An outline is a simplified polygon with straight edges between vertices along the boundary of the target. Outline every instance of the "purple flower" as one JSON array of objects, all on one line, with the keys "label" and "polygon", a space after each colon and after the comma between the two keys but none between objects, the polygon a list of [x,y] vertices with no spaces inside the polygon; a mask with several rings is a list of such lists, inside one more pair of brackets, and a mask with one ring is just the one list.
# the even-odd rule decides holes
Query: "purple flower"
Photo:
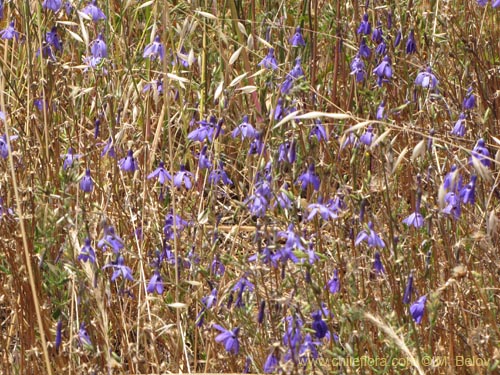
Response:
[{"label": "purple flower", "polygon": [[238,327],[230,331],[217,324],[214,324],[213,327],[221,332],[217,337],[216,335],[215,341],[224,345],[225,349],[228,353],[239,354],[239,346],[238,335],[240,328]]},{"label": "purple flower", "polygon": [[266,360],[264,364],[263,371],[265,373],[274,373],[279,364],[279,360],[275,353],[275,352],[274,348],[273,351],[269,355]]},{"label": "purple flower", "polygon": [[165,53],[165,49],[163,44],[161,42],[160,36],[156,34],[154,41],[146,46],[145,51],[144,49],[143,56],[145,58],[149,58],[153,60],[157,58],[161,61],[163,61]]},{"label": "purple flower", "polygon": [[86,329],[85,324],[83,321],[80,326],[78,334],[78,338],[80,345],[81,345],[85,347],[92,347],[92,343],[89,335]]},{"label": "purple flower", "polygon": [[213,288],[211,292],[208,296],[202,297],[201,301],[204,307],[204,308],[209,309],[213,306],[214,306],[217,300],[217,289]]},{"label": "purple flower", "polygon": [[102,157],[107,155],[113,158],[116,158],[116,155],[112,137],[110,137],[105,145],[101,154],[101,158]]},{"label": "purple flower", "polygon": [[80,158],[82,156],[79,154],[74,154],[74,150],[71,146],[68,150],[67,154],[60,156],[65,159],[64,160],[63,165],[63,169],[66,170],[72,167],[74,161]]},{"label": "purple flower", "polygon": [[369,235],[366,230],[362,230],[358,235],[355,241],[356,246],[360,244],[361,242],[366,241],[367,241],[369,247],[379,247],[383,248],[385,247],[385,243],[384,242],[374,230],[374,226],[372,222],[371,221],[368,223]]},{"label": "purple flower", "polygon": [[363,82],[366,74],[365,69],[365,64],[359,56],[358,54],[352,61],[350,65],[351,69],[351,73],[350,74],[355,76],[356,80],[356,82]]},{"label": "purple flower", "polygon": [[53,46],[56,50],[61,51],[63,50],[62,44],[59,37],[57,33],[57,28],[55,25],[50,31],[46,33],[46,41],[49,45]]},{"label": "purple flower", "polygon": [[409,304],[411,300],[411,296],[413,292],[413,272],[411,272],[408,278],[407,285],[406,285],[403,297],[403,303],[405,304]]},{"label": "purple flower", "polygon": [[163,231],[167,239],[170,240],[174,239],[174,225],[178,236],[186,226],[190,225],[190,223],[182,218],[182,217],[176,214],[175,217],[171,211],[165,217],[165,226],[163,227]]},{"label": "purple flower", "polygon": [[400,30],[398,30],[394,41],[394,48],[395,48],[400,44],[402,37],[402,31]]},{"label": "purple flower", "polygon": [[297,26],[294,34],[290,39],[290,44],[293,46],[291,47],[305,46],[305,42],[303,37],[302,34],[301,27],[299,26]]},{"label": "purple flower", "polygon": [[91,44],[91,51],[92,55],[96,58],[105,58],[108,56],[107,51],[107,46],[104,40],[102,33],[100,33],[97,39],[93,40]]},{"label": "purple flower", "polygon": [[135,172],[137,168],[136,162],[132,150],[129,150],[126,157],[120,160],[119,163],[120,168],[125,172]]},{"label": "purple flower", "polygon": [[302,363],[306,362],[308,358],[317,359],[319,355],[319,354],[316,347],[320,345],[321,343],[317,341],[313,341],[311,335],[308,333],[305,337],[303,342],[300,347],[299,352],[299,356],[301,357],[301,361]]},{"label": "purple flower", "polygon": [[102,239],[98,242],[97,246],[104,251],[110,246],[114,253],[119,253],[124,246],[123,241],[117,234],[116,236],[115,230],[113,226],[104,226],[104,235]]},{"label": "purple flower", "polygon": [[423,216],[420,213],[420,193],[417,193],[417,197],[415,211],[409,216],[405,219],[402,222],[408,226],[414,226],[415,228],[419,228],[423,226],[424,222]]},{"label": "purple flower", "polygon": [[492,8],[495,8],[500,7],[500,0],[492,0]]},{"label": "purple flower", "polygon": [[373,267],[376,274],[381,274],[385,273],[385,271],[382,263],[380,258],[380,254],[377,250],[374,255],[374,260]]},{"label": "purple flower", "polygon": [[477,4],[480,6],[486,6],[488,1],[489,0],[477,0]]},{"label": "purple flower", "polygon": [[319,310],[311,314],[313,318],[312,328],[315,332],[315,336],[319,339],[321,339],[325,337],[328,331],[328,327],[326,323],[322,318],[322,312],[323,311]]},{"label": "purple flower", "polygon": [[287,162],[293,164],[296,160],[296,149],[295,140],[292,140],[292,142],[288,141],[286,141],[279,146],[278,151],[278,162]]},{"label": "purple flower", "polygon": [[4,159],[6,159],[8,157],[10,148],[9,149],[9,145],[10,141],[16,140],[18,137],[19,136],[15,135],[9,137],[9,141],[8,143],[7,138],[5,134],[4,133],[1,137],[0,135],[0,156]]},{"label": "purple flower", "polygon": [[119,255],[116,261],[117,262],[113,262],[109,263],[103,267],[103,269],[110,268],[110,267],[114,269],[114,271],[111,278],[111,282],[113,282],[120,276],[130,281],[134,281],[134,280],[131,269],[127,266],[125,264],[123,255]]},{"label": "purple flower", "polygon": [[433,73],[430,67],[426,67],[428,68],[424,71],[419,73],[416,78],[415,83],[418,86],[425,88],[433,89],[437,86],[439,82]]},{"label": "purple flower", "polygon": [[212,164],[208,156],[207,155],[207,149],[208,149],[207,145],[204,145],[198,156],[198,164],[200,169],[208,169],[212,168]]},{"label": "purple flower", "polygon": [[262,300],[259,307],[258,316],[257,320],[259,324],[262,324],[264,320],[265,314],[265,307],[266,303],[265,300]]},{"label": "purple flower", "polygon": [[4,29],[0,31],[0,38],[7,40],[15,38],[17,40],[19,37],[19,33],[15,30],[14,25],[14,21],[11,21],[8,26]]},{"label": "purple flower", "polygon": [[155,292],[161,295],[163,293],[164,289],[164,284],[161,276],[159,271],[155,270],[148,284],[147,288],[147,292],[151,294]]},{"label": "purple flower", "polygon": [[305,190],[309,184],[313,186],[314,190],[318,191],[320,186],[320,180],[318,176],[315,172],[315,168],[314,164],[310,164],[306,172],[299,176],[297,180],[296,184],[300,184],[302,189]]},{"label": "purple flower", "polygon": [[387,46],[385,42],[386,41],[381,41],[377,46],[375,53],[378,55],[382,55],[386,54],[387,50]]},{"label": "purple flower", "polygon": [[248,117],[246,114],[243,118],[242,122],[238,127],[234,129],[232,133],[231,133],[233,138],[237,138],[240,134],[242,140],[245,138],[252,139],[256,137],[258,133],[250,123],[248,123]]},{"label": "purple flower", "polygon": [[308,205],[308,210],[309,208],[310,212],[306,220],[308,221],[312,220],[318,213],[323,219],[323,220],[336,219],[338,216],[335,210],[325,204],[323,204],[321,198],[320,200],[319,198],[317,203],[312,203]]},{"label": "purple flower", "polygon": [[386,55],[383,59],[382,61],[373,71],[374,74],[378,76],[377,81],[378,86],[381,86],[383,82],[389,80],[392,76],[392,71],[390,58]]},{"label": "purple flower", "polygon": [[456,136],[463,137],[465,134],[466,130],[465,125],[465,121],[466,117],[465,113],[461,113],[451,132],[451,134]]},{"label": "purple flower", "polygon": [[274,48],[269,48],[269,50],[267,56],[257,65],[264,68],[269,69],[275,70],[278,69],[278,64],[274,56]]},{"label": "purple flower", "polygon": [[444,179],[443,185],[446,190],[451,191],[460,190],[462,185],[462,178],[459,174],[456,165],[452,165],[450,171],[446,175]]},{"label": "purple flower", "polygon": [[475,201],[475,186],[477,178],[477,176],[473,175],[470,182],[462,189],[461,189],[459,194],[460,198],[464,204],[468,204],[474,205]]},{"label": "purple flower", "polygon": [[366,59],[368,59],[371,55],[371,49],[367,46],[366,42],[366,38],[363,37],[361,40],[358,55]]},{"label": "purple flower", "polygon": [[309,134],[309,139],[311,139],[311,137],[316,136],[319,142],[323,141],[321,140],[328,141],[328,136],[325,129],[323,125],[319,119],[316,119],[314,125],[311,129],[311,130]]},{"label": "purple flower", "polygon": [[58,12],[62,6],[62,0],[44,0],[42,4],[42,8],[51,10],[54,12]]},{"label": "purple flower", "polygon": [[265,196],[264,196],[258,192],[256,192],[256,193],[248,198],[245,202],[245,204],[247,204],[250,211],[253,216],[260,217],[264,217],[266,214],[268,206],[268,201]]},{"label": "purple flower", "polygon": [[203,120],[198,122],[199,126],[198,128],[190,132],[187,137],[189,140],[194,141],[202,142],[206,139],[211,142],[213,140],[215,131],[217,126],[217,120],[215,116],[211,116],[209,121]]},{"label": "purple flower", "polygon": [[147,179],[156,178],[157,178],[160,183],[160,184],[165,185],[167,181],[168,179],[168,181],[172,180],[172,178],[170,174],[164,167],[164,163],[162,160],[159,164],[158,168],[157,168],[147,176]]},{"label": "purple flower", "polygon": [[367,35],[371,34],[371,25],[369,21],[368,14],[365,13],[361,22],[360,25],[357,30],[357,34],[362,34]]},{"label": "purple flower", "polygon": [[107,18],[106,16],[103,12],[97,5],[97,1],[95,0],[91,0],[89,4],[82,10],[82,12],[90,17],[91,17],[93,22],[96,22],[100,20],[104,20]]},{"label": "purple flower", "polygon": [[189,190],[193,185],[194,184],[190,181],[193,177],[192,173],[188,171],[186,171],[186,167],[182,164],[181,164],[179,172],[176,173],[174,177],[174,185],[179,188],[184,184],[185,188]]},{"label": "purple flower", "polygon": [[406,44],[406,54],[414,54],[416,51],[416,43],[414,35],[414,30],[411,30],[408,37]]},{"label": "purple flower", "polygon": [[339,292],[340,290],[340,281],[338,275],[338,269],[335,269],[332,277],[327,283],[325,287],[325,289],[328,288],[329,292],[333,294],[335,294]]},{"label": "purple flower", "polygon": [[376,119],[379,120],[381,120],[385,118],[384,112],[385,108],[385,104],[383,100],[379,105],[377,109],[376,115]]},{"label": "purple flower", "polygon": [[301,66],[301,59],[302,58],[298,57],[295,59],[295,63],[294,66],[287,76],[293,78],[293,80],[299,79],[301,77],[305,76],[305,74],[303,69]]},{"label": "purple flower", "polygon": [[442,210],[442,212],[448,215],[453,215],[451,216],[455,219],[459,219],[461,213],[460,200],[455,193],[456,192],[448,192],[445,196],[446,207]]},{"label": "purple flower", "polygon": [[293,250],[294,249],[304,250],[304,248],[301,242],[301,237],[294,232],[294,224],[290,223],[286,231],[279,231],[277,235],[281,238],[286,238],[285,249]]},{"label": "purple flower", "polygon": [[228,176],[224,169],[224,165],[222,161],[219,161],[218,166],[218,167],[213,169],[210,173],[208,178],[208,182],[212,184],[218,184],[221,180],[224,185],[233,185],[232,181]]},{"label": "purple flower", "polygon": [[73,10],[73,6],[70,1],[66,1],[65,6],[65,11],[68,17],[69,16],[70,16]]},{"label": "purple flower", "polygon": [[463,101],[463,106],[464,110],[469,110],[473,109],[476,105],[476,99],[474,94],[472,91],[472,87],[469,87],[467,94]]},{"label": "purple flower", "polygon": [[378,21],[377,24],[377,26],[373,32],[372,37],[372,41],[375,43],[380,44],[383,40],[383,36],[382,27],[380,21]]},{"label": "purple flower", "polygon": [[62,342],[62,320],[60,317],[57,323],[56,329],[55,346],[56,352],[58,351]]},{"label": "purple flower", "polygon": [[80,181],[80,188],[83,192],[88,193],[92,192],[93,188],[93,181],[91,176],[90,169],[87,168],[85,174],[81,180]]},{"label": "purple flower", "polygon": [[80,261],[85,262],[90,261],[91,263],[95,263],[96,259],[96,255],[94,250],[91,245],[91,239],[87,237],[85,240],[85,244],[80,251],[80,253],[77,259]]},{"label": "purple flower", "polygon": [[277,194],[276,197],[276,201],[274,205],[274,206],[278,205],[283,209],[290,209],[292,206],[292,202],[288,194],[289,192],[289,188],[288,183],[285,182],[280,190]]},{"label": "purple flower", "polygon": [[260,132],[251,142],[250,145],[248,152],[248,155],[253,155],[257,154],[258,155],[262,154],[265,149],[265,145],[261,138]]},{"label": "purple flower", "polygon": [[365,133],[362,134],[359,140],[361,140],[359,141],[367,146],[370,146],[372,143],[375,135],[373,133],[373,128],[370,124],[366,129]]},{"label": "purple flower", "polygon": [[410,306],[410,312],[412,316],[412,317],[416,324],[420,324],[422,320],[425,310],[425,306],[427,298],[426,294],[425,296],[420,297],[417,301]]},{"label": "purple flower", "polygon": [[469,159],[469,163],[472,164],[472,159],[474,158],[481,162],[485,167],[489,167],[491,164],[490,158],[490,154],[487,148],[483,139],[482,138],[478,140],[478,141],[471,153],[471,158]]}]

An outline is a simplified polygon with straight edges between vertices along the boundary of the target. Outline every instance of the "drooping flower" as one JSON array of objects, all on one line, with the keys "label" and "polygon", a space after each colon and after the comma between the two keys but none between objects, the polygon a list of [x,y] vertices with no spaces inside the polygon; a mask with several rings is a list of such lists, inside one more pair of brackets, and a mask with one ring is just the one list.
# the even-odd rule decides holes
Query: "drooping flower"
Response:
[{"label": "drooping flower", "polygon": [[62,342],[62,320],[60,317],[59,319],[56,326],[56,334],[54,346],[55,346],[56,352],[58,351]]},{"label": "drooping flower", "polygon": [[243,118],[242,123],[235,128],[231,134],[234,139],[240,135],[242,140],[246,138],[251,139],[255,138],[258,133],[255,129],[248,121],[248,117],[246,114]]},{"label": "drooping flower", "polygon": [[117,260],[114,262],[109,263],[104,266],[103,270],[107,268],[112,268],[115,270],[114,271],[111,278],[111,282],[114,282],[118,277],[122,277],[130,281],[134,281],[134,279],[130,267],[126,266],[125,263],[124,257],[122,255],[118,255]]},{"label": "drooping flower", "polygon": [[359,48],[359,53],[358,51],[359,56],[364,57],[362,58],[368,59],[371,55],[371,50],[366,43],[366,38],[363,37],[361,40]]},{"label": "drooping flower", "polygon": [[319,339],[321,339],[325,337],[328,331],[328,327],[326,323],[322,318],[322,314],[321,310],[319,310],[312,313],[312,315],[313,319],[312,328],[315,332],[315,336]]},{"label": "drooping flower", "polygon": [[474,205],[475,201],[475,186],[477,178],[477,176],[473,175],[470,182],[462,189],[461,190],[459,194],[460,198],[464,204],[469,204]]},{"label": "drooping flower", "polygon": [[264,68],[269,69],[275,70],[278,69],[278,64],[274,56],[274,48],[269,48],[268,54],[263,59],[258,65]]},{"label": "drooping flower", "polygon": [[374,257],[373,267],[376,274],[381,274],[385,273],[385,270],[381,261],[380,255],[379,251],[375,252]]},{"label": "drooping flower", "polygon": [[451,134],[457,136],[462,137],[464,136],[466,131],[465,124],[466,117],[465,113],[461,113],[451,132]]},{"label": "drooping flower", "polygon": [[200,169],[208,169],[212,168],[212,163],[207,155],[207,152],[208,146],[205,144],[200,152],[198,156],[198,165]]},{"label": "drooping flower", "polygon": [[217,119],[215,116],[211,116],[209,121],[205,120],[198,121],[199,126],[198,128],[190,132],[187,137],[189,140],[194,141],[202,142],[206,139],[210,142],[213,140],[217,125]]},{"label": "drooping flower", "polygon": [[180,233],[186,227],[190,225],[189,221],[183,219],[179,214],[174,215],[171,210],[165,217],[165,224],[163,228],[163,231],[167,239],[170,240],[174,239],[174,226],[178,237]]},{"label": "drooping flower", "polygon": [[85,346],[92,347],[92,343],[89,335],[86,329],[85,323],[83,322],[82,322],[79,329],[78,336],[79,344],[85,347]]},{"label": "drooping flower", "polygon": [[451,216],[455,219],[459,219],[461,213],[460,200],[455,193],[456,192],[448,192],[445,196],[446,207],[442,210],[442,212],[448,215],[453,215]]},{"label": "drooping flower", "polygon": [[492,8],[495,8],[500,7],[500,0],[492,0]]},{"label": "drooping flower", "polygon": [[8,26],[4,29],[0,31],[0,38],[7,40],[13,39],[15,38],[16,40],[19,39],[19,32],[16,31],[14,25],[15,24],[14,21],[11,21]]},{"label": "drooping flower", "polygon": [[216,335],[215,341],[224,345],[225,350],[229,353],[235,354],[235,355],[239,353],[239,343],[238,336],[240,329],[239,327],[235,328],[232,330],[228,330],[217,324],[214,324],[213,327],[221,332],[217,337]]},{"label": "drooping flower", "polygon": [[371,24],[369,21],[368,13],[367,15],[366,12],[363,16],[363,18],[357,30],[357,34],[371,35]]},{"label": "drooping flower", "polygon": [[430,67],[426,67],[428,68],[424,71],[419,73],[416,78],[415,83],[418,86],[425,88],[433,89],[437,86],[439,82],[433,73]]},{"label": "drooping flower", "polygon": [[87,168],[85,174],[80,181],[80,188],[83,192],[88,193],[92,192],[93,188],[93,182],[89,168]]},{"label": "drooping flower", "polygon": [[160,184],[165,185],[167,182],[172,180],[172,178],[170,174],[164,167],[164,163],[162,160],[159,164],[158,168],[157,168],[147,176],[147,179],[156,178],[157,178],[160,183]]},{"label": "drooping flower", "polygon": [[327,283],[325,287],[325,289],[328,288],[329,292],[333,294],[335,294],[339,292],[340,290],[340,282],[338,274],[338,269],[335,269],[332,277]]},{"label": "drooping flower", "polygon": [[401,41],[402,37],[402,32],[400,28],[397,32],[394,42],[394,48],[398,47]]},{"label": "drooping flower", "polygon": [[420,324],[422,320],[425,310],[425,306],[427,298],[427,296],[425,295],[420,297],[417,301],[410,306],[410,312],[412,316],[412,317],[416,324]]},{"label": "drooping flower", "polygon": [[386,55],[383,59],[381,63],[373,70],[373,75],[374,73],[377,77],[377,82],[378,86],[382,86],[382,82],[387,82],[392,76],[392,70],[390,58]]},{"label": "drooping flower", "polygon": [[377,24],[377,26],[373,32],[372,37],[372,41],[375,43],[380,44],[383,40],[383,35],[382,26],[380,21],[378,21]]},{"label": "drooping flower", "polygon": [[443,186],[446,190],[451,191],[460,190],[462,186],[462,176],[460,175],[456,165],[452,165],[450,171],[446,175],[444,179]]},{"label": "drooping flower", "polygon": [[160,61],[163,61],[165,54],[165,48],[161,41],[160,36],[156,35],[153,42],[147,45],[143,53],[143,57],[145,58],[149,58],[152,60],[154,60],[158,58]]},{"label": "drooping flower", "polygon": [[208,178],[208,182],[215,185],[221,182],[225,185],[233,185],[232,181],[228,176],[225,170],[224,169],[224,164],[221,160],[220,162],[219,160],[218,167],[213,169],[210,173]]},{"label": "drooping flower", "polygon": [[91,42],[91,51],[92,55],[96,58],[105,58],[108,56],[107,51],[107,46],[104,40],[102,33],[98,34],[98,38]]},{"label": "drooping flower", "polygon": [[381,41],[377,46],[375,52],[378,55],[385,55],[387,52],[387,46],[385,41]]},{"label": "drooping flower", "polygon": [[362,143],[367,146],[370,146],[372,143],[375,136],[373,133],[373,126],[369,125],[366,130],[365,133],[362,134],[359,140]]},{"label": "drooping flower", "polygon": [[148,284],[147,288],[147,292],[151,294],[155,292],[161,295],[163,293],[164,289],[164,285],[160,272],[157,270],[155,270]]},{"label": "drooping flower", "polygon": [[268,206],[268,201],[265,196],[264,196],[258,192],[254,192],[256,193],[252,195],[247,199],[245,200],[245,204],[247,204],[250,211],[253,216],[260,217],[264,217],[266,214]]},{"label": "drooping flower", "polygon": [[58,12],[62,6],[62,0],[44,0],[42,4],[42,8],[51,10],[54,12]]},{"label": "drooping flower", "polygon": [[476,105],[476,100],[472,87],[469,87],[467,91],[466,97],[464,98],[463,103],[463,109],[465,110],[469,110],[473,109]]},{"label": "drooping flower", "polygon": [[416,51],[416,43],[414,34],[414,30],[412,29],[409,34],[406,44],[406,54],[414,54]]},{"label": "drooping flower", "polygon": [[10,136],[9,139],[10,142],[7,141],[7,137],[4,133],[1,137],[0,135],[0,156],[4,159],[6,159],[8,157],[9,153],[9,143],[12,141],[17,139],[19,137],[16,135]]},{"label": "drooping flower", "polygon": [[369,234],[366,230],[362,230],[358,235],[356,238],[355,243],[356,246],[360,244],[361,242],[366,241],[370,247],[379,247],[383,248],[385,247],[385,243],[384,242],[374,230],[374,226],[371,220],[368,224]]},{"label": "drooping flower", "polygon": [[297,26],[294,34],[290,39],[290,43],[292,46],[293,47],[305,46],[305,42],[302,34],[301,27],[299,26]]},{"label": "drooping flower", "polygon": [[360,55],[356,55],[356,56],[352,61],[350,65],[351,69],[351,73],[350,74],[355,76],[356,80],[356,82],[363,82],[366,75],[365,68],[365,64],[359,56]]},{"label": "drooping flower", "polygon": [[117,235],[113,226],[104,226],[104,234],[102,239],[98,242],[97,246],[104,251],[110,246],[114,253],[119,253],[122,248],[124,247],[123,240]]},{"label": "drooping flower", "polygon": [[103,12],[97,5],[97,0],[91,0],[87,6],[83,9],[82,8],[82,12],[90,17],[91,17],[93,22],[97,22],[100,20],[106,20],[107,18],[105,14]]},{"label": "drooping flower", "polygon": [[490,158],[490,154],[486,146],[485,147],[485,143],[484,139],[480,138],[471,153],[471,158],[469,159],[469,163],[471,164],[473,163],[472,159],[474,158],[481,162],[485,167],[490,167],[491,163]]},{"label": "drooping flower", "polygon": [[480,6],[486,6],[488,2],[488,0],[477,0],[477,4]]},{"label": "drooping flower", "polygon": [[306,189],[308,185],[312,185],[314,189],[314,190],[318,191],[320,186],[320,180],[318,176],[315,172],[315,168],[314,164],[311,163],[308,168],[307,171],[298,177],[296,184],[300,184],[301,188],[304,190]]},{"label": "drooping flower", "polygon": [[276,195],[276,200],[274,204],[274,206],[278,205],[283,209],[290,209],[292,206],[292,202],[288,194],[289,190],[289,184],[285,182],[278,193]]},{"label": "drooping flower", "polygon": [[411,272],[408,278],[407,285],[406,285],[404,293],[402,302],[405,304],[409,304],[411,300],[411,296],[413,292],[413,272]]},{"label": "drooping flower", "polygon": [[135,172],[137,168],[136,161],[133,154],[133,152],[131,149],[127,152],[127,156],[119,161],[119,163],[120,169],[126,172]]},{"label": "drooping flower", "polygon": [[116,155],[113,140],[111,136],[106,143],[101,154],[101,158],[102,157],[107,155],[113,158],[116,158]]},{"label": "drooping flower", "polygon": [[309,134],[309,139],[311,139],[311,137],[315,136],[318,140],[320,143],[322,140],[327,141],[328,141],[328,136],[324,127],[321,121],[322,120],[316,119],[314,124]]},{"label": "drooping flower", "polygon": [[275,353],[276,351],[273,349],[271,353],[268,356],[264,364],[263,371],[265,373],[274,373],[279,364],[279,359]]},{"label": "drooping flower", "polygon": [[57,26],[54,26],[50,31],[46,33],[46,42],[53,47],[58,51],[62,51],[63,47],[60,39],[57,32]]},{"label": "drooping flower", "polygon": [[95,263],[96,259],[96,255],[94,250],[91,245],[91,239],[87,237],[85,240],[85,244],[80,251],[80,253],[77,259],[80,261],[85,262],[90,261],[91,263]]},{"label": "drooping flower", "polygon": [[71,146],[68,150],[67,154],[62,155],[61,157],[64,158],[63,167],[64,170],[66,170],[72,167],[74,161],[79,159],[81,156],[80,154],[76,154],[75,155],[74,150]]},{"label": "drooping flower", "polygon": [[281,144],[278,149],[278,162],[289,162],[287,163],[293,164],[296,160],[296,145],[295,140],[290,141],[286,141]]},{"label": "drooping flower", "polygon": [[421,195],[420,191],[418,191],[416,201],[415,210],[413,213],[403,220],[404,221],[402,222],[408,226],[414,226],[415,228],[419,228],[423,226],[424,222],[424,219],[420,212]]}]

